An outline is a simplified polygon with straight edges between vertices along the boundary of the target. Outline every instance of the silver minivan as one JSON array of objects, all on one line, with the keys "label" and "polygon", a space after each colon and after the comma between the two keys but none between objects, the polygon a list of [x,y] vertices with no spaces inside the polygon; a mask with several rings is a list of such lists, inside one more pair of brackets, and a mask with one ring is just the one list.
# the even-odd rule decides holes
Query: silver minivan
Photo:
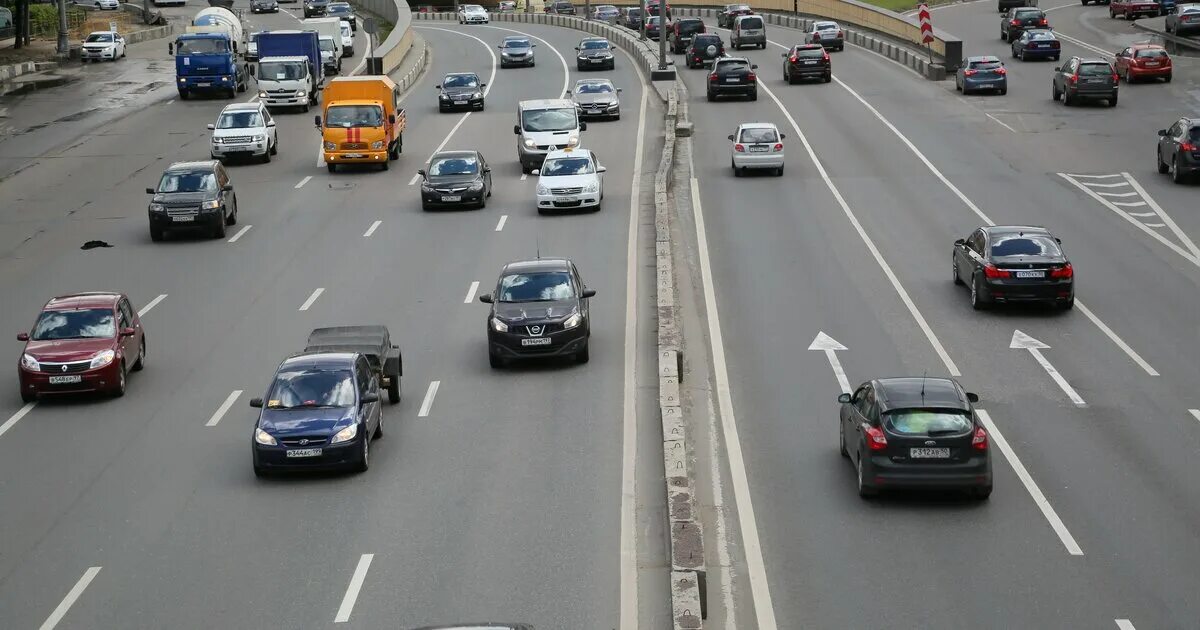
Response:
[{"label": "silver minivan", "polygon": [[765,21],[761,15],[743,15],[736,18],[731,29],[730,44],[735,49],[740,49],[745,46],[755,46],[765,49],[767,44]]}]

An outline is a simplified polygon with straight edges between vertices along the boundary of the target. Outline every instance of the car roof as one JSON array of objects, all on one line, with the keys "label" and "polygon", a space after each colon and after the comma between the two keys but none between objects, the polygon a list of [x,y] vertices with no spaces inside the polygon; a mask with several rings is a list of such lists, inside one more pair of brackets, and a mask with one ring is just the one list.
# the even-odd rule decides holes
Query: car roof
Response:
[{"label": "car roof", "polygon": [[981,55],[977,56],[971,56],[967,57],[967,62],[1000,62],[1000,60],[997,56],[991,55]]},{"label": "car roof", "polygon": [[824,46],[821,44],[811,43],[796,44],[793,48],[805,50],[812,49],[819,49],[823,50]]},{"label": "car roof", "polygon": [[264,105],[260,102],[255,102],[253,103],[238,103],[226,105],[222,110],[222,113],[230,111],[259,111]]},{"label": "car roof", "polygon": [[472,76],[478,78],[478,74],[475,72],[466,71],[468,72],[451,72],[444,75],[445,77],[464,76]]},{"label": "car roof", "polygon": [[1076,57],[1082,64],[1098,64],[1111,65],[1108,61],[1104,59],[1098,58]]},{"label": "car roof", "polygon": [[121,294],[112,292],[83,292],[79,293],[69,294],[54,297],[49,300],[42,310],[67,310],[91,308],[113,307],[122,296]]},{"label": "car roof", "polygon": [[1049,231],[1045,228],[1041,226],[1011,225],[998,225],[996,226],[988,226],[983,228],[984,232],[990,235],[1002,234],[1025,233],[1044,234],[1049,236]]},{"label": "car roof", "polygon": [[540,258],[532,260],[513,261],[504,265],[500,274],[515,273],[521,273],[539,271],[569,271],[571,267],[571,260],[564,258]]},{"label": "car roof", "polygon": [[576,80],[575,84],[576,86],[588,84],[612,84],[612,79],[600,77],[588,77],[586,78],[581,78]]},{"label": "car roof", "polygon": [[756,128],[764,128],[777,129],[777,127],[774,123],[768,122],[744,122],[739,124],[739,129]]},{"label": "car roof", "polygon": [[580,40],[580,44],[587,42],[600,42],[609,43],[609,40],[607,38],[599,37],[587,37]]},{"label": "car roof", "polygon": [[829,20],[820,21],[814,22],[814,27],[830,25],[833,26],[837,26],[838,24],[837,22]]},{"label": "car roof", "polygon": [[430,161],[441,158],[466,157],[478,157],[479,152],[475,150],[451,150],[447,151],[436,152],[430,159]]},{"label": "car roof", "polygon": [[208,170],[209,171],[215,171],[218,163],[216,160],[208,160],[206,161],[194,161],[176,162],[167,167],[164,172],[178,172]]},{"label": "car roof", "polygon": [[514,36],[507,36],[503,38],[503,41],[530,41],[530,36],[520,35],[516,35]]},{"label": "car roof", "polygon": [[359,354],[349,352],[301,352],[289,356],[280,364],[280,369],[299,367],[321,367],[334,366],[351,367]]},{"label": "car roof", "polygon": [[519,101],[518,106],[520,109],[529,110],[559,108],[574,108],[575,104],[571,101],[566,99],[531,99]]},{"label": "car roof", "polygon": [[1165,50],[1165,47],[1161,45],[1152,43],[1137,43],[1130,46],[1133,50],[1158,49]]},{"label": "car roof", "polygon": [[967,410],[969,406],[958,385],[952,379],[937,377],[894,377],[888,378],[876,379],[876,400],[882,412],[895,409],[914,408],[953,408]]},{"label": "car roof", "polygon": [[545,159],[548,160],[552,158],[583,157],[590,157],[594,154],[588,149],[584,148],[565,148],[548,152]]}]

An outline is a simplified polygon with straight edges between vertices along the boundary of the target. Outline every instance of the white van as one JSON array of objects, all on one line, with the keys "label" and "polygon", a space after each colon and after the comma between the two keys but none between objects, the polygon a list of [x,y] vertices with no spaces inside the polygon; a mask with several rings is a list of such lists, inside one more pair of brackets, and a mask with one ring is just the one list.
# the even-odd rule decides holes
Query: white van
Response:
[{"label": "white van", "polygon": [[582,131],[586,130],[586,123],[580,120],[574,102],[567,99],[539,99],[520,101],[517,110],[517,123],[514,127],[514,133],[518,136],[517,143],[518,156],[524,173],[528,173],[541,166],[548,152],[570,147],[580,146]]},{"label": "white van", "polygon": [[761,15],[753,14],[737,16],[733,24],[730,36],[730,46],[735,49],[740,49],[744,46],[756,46],[765,49],[767,44],[765,21]]}]

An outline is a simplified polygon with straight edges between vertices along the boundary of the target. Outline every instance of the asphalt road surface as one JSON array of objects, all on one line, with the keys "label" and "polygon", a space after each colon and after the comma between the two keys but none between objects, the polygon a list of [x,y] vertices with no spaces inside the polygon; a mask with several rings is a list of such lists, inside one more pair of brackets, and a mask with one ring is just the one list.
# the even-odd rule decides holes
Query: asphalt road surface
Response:
[{"label": "asphalt road surface", "polygon": [[[152,244],[147,230],[145,191],[172,160],[207,159],[208,131],[225,99],[176,100],[169,92],[87,132],[47,128],[59,140],[32,156],[4,144],[7,157],[37,161],[0,183],[0,221],[6,234],[0,267],[0,330],[26,331],[44,301],[55,294],[100,289],[125,291],[144,313],[149,366],[132,377],[124,399],[49,401],[23,407],[14,381],[0,400],[0,626],[76,628],[401,627],[485,619],[529,622],[540,628],[610,628],[619,626],[621,581],[643,566],[642,614],[648,625],[661,625],[668,605],[661,565],[661,447],[653,435],[623,436],[624,398],[635,394],[640,416],[655,419],[653,327],[626,322],[650,322],[651,294],[653,248],[629,240],[654,229],[631,213],[657,163],[660,108],[647,96],[628,56],[608,75],[624,90],[621,120],[593,123],[583,138],[608,167],[604,209],[594,214],[538,217],[533,204],[536,177],[520,175],[511,128],[518,99],[559,96],[576,75],[571,55],[581,33],[561,28],[508,25],[537,38],[538,67],[499,71],[492,53],[508,29],[433,22],[419,28],[433,52],[430,68],[403,102],[409,116],[403,155],[388,172],[325,172],[311,115],[278,113],[280,151],[270,164],[229,166],[239,201],[239,222],[224,240],[180,238]],[[299,349],[314,326],[386,323],[405,354],[404,400],[384,409],[388,427],[366,474],[256,480],[250,469],[251,397],[260,395],[281,358]],[[486,364],[485,309],[473,295],[490,289],[502,263],[538,254],[571,256],[593,289],[591,363],[534,365],[495,372]],[[494,194],[485,210],[423,213],[413,178],[431,153],[444,149],[480,149],[494,168]],[[489,82],[485,112],[438,114],[434,86],[445,72],[475,70]],[[647,481],[637,563],[620,561],[631,539],[621,531],[622,480],[634,467]],[[94,90],[81,81],[52,96],[61,103]],[[295,22],[282,14],[254,19],[277,29]],[[105,240],[112,248],[79,249],[88,240]],[[137,53],[151,59],[166,43]],[[633,378],[633,361],[650,365]]]}]

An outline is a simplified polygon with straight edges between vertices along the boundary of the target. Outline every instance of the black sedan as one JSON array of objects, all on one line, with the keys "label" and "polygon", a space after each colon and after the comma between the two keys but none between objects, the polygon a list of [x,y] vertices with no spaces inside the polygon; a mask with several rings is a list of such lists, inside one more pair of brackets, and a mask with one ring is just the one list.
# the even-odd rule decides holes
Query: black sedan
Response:
[{"label": "black sedan", "polygon": [[976,229],[968,238],[956,240],[954,244],[952,267],[954,284],[969,283],[972,307],[979,311],[991,303],[1040,302],[1068,309],[1074,306],[1073,267],[1062,249],[1060,240],[1052,236],[1045,228],[1033,226],[987,226]]},{"label": "black sedan", "polygon": [[304,18],[317,17],[324,15],[330,0],[304,0],[303,13]]},{"label": "black sedan", "polygon": [[784,59],[783,66],[783,80],[790,84],[802,79],[817,79],[827,83],[831,81],[831,61],[829,55],[821,44],[803,44],[794,46],[790,52],[781,54]]},{"label": "black sedan", "polygon": [[693,69],[707,65],[725,54],[725,49],[723,41],[719,35],[706,33],[695,35],[685,51],[685,58],[688,68]]},{"label": "black sedan", "polygon": [[326,9],[326,16],[340,18],[338,19],[348,21],[353,32],[357,32],[357,20],[352,7],[348,2],[330,2]]},{"label": "black sedan", "polygon": [[577,62],[577,70],[581,71],[589,69],[615,69],[615,55],[611,44],[606,38],[587,38],[582,40],[576,48]]},{"label": "black sedan", "polygon": [[258,477],[273,471],[336,468],[346,468],[363,473],[369,468],[370,441],[383,435],[383,425],[379,383],[366,358],[359,353],[302,353],[289,358],[280,364],[264,399],[256,397],[250,401],[250,406],[262,409],[254,428],[252,439],[253,469]]},{"label": "black sedan", "polygon": [[251,0],[250,6],[252,13],[279,13],[279,8],[277,0]]},{"label": "black sedan", "polygon": [[447,112],[457,108],[462,108],[483,111],[485,104],[483,91],[487,83],[481,83],[477,73],[452,73],[446,75],[441,83],[435,87],[439,90],[438,106],[440,112]]},{"label": "black sedan", "polygon": [[1188,178],[1200,172],[1200,118],[1186,118],[1181,118],[1169,128],[1158,131],[1157,163],[1158,173],[1170,174],[1175,183],[1182,184]]},{"label": "black sedan", "polygon": [[948,378],[903,377],[872,380],[862,384],[853,394],[840,394],[839,443],[840,453],[851,460],[856,470],[859,496],[869,497],[883,490],[896,488],[967,489],[978,499],[987,499],[994,488],[988,434],[974,413],[972,403],[978,402],[978,395],[965,392],[957,382]]},{"label": "black sedan", "polygon": [[707,101],[714,101],[721,96],[744,96],[753,101],[757,99],[757,77],[754,71],[758,67],[745,58],[731,57],[723,57],[713,61],[714,65],[708,76],[707,85]]},{"label": "black sedan", "polygon": [[471,206],[483,208],[492,192],[492,179],[491,170],[481,153],[477,151],[446,151],[435,154],[431,159],[428,170],[422,169],[417,172],[424,178],[421,187],[422,209],[427,210],[438,208],[466,207]]},{"label": "black sedan", "polygon": [[1024,30],[1038,28],[1049,28],[1048,21],[1045,12],[1035,7],[1020,7],[1010,9],[1008,13],[1001,18],[1000,37],[1002,41],[1011,41],[1019,37]]},{"label": "black sedan", "polygon": [[1061,43],[1052,30],[1044,29],[1031,29],[1023,32],[1021,36],[1013,40],[1010,45],[1012,57],[1025,61],[1032,59],[1043,59],[1048,58],[1058,61],[1061,54]]},{"label": "black sedan", "polygon": [[502,269],[495,292],[479,295],[479,301],[492,305],[487,320],[488,352],[491,368],[501,368],[511,359],[555,357],[573,357],[579,364],[589,361],[590,314],[589,300],[596,292],[585,286],[574,263],[566,259],[540,259],[509,263]]},{"label": "black sedan", "polygon": [[748,4],[727,4],[717,15],[717,26],[723,28],[732,28],[733,23],[737,16],[744,15],[749,15],[753,13],[753,9]]}]

